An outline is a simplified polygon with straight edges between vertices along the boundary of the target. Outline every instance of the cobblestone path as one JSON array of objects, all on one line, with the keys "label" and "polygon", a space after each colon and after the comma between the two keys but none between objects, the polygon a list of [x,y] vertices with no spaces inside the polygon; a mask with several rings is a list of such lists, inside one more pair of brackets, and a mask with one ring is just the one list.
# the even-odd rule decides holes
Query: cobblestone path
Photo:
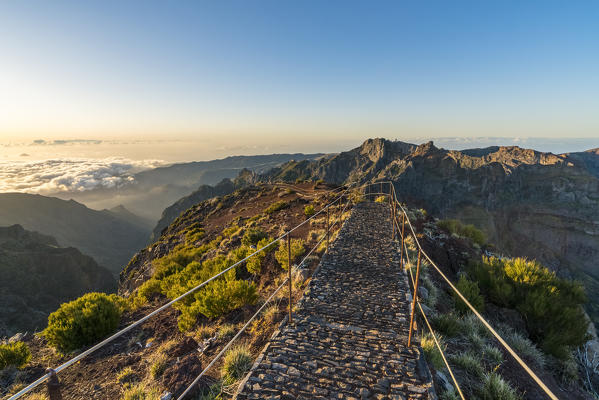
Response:
[{"label": "cobblestone path", "polygon": [[411,348],[406,347],[408,329],[410,293],[405,273],[400,269],[398,253],[390,238],[391,221],[387,204],[365,202],[357,205],[351,216],[343,226],[338,238],[325,256],[306,293],[298,305],[292,324],[287,324],[275,333],[241,385],[236,399],[427,399],[430,384],[425,377],[428,370],[422,363],[417,344]]}]

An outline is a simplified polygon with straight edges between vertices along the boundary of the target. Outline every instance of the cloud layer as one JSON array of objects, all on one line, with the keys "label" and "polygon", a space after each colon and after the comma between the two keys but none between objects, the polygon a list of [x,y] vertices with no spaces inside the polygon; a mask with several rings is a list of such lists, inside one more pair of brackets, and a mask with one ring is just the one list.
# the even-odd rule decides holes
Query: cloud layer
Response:
[{"label": "cloud layer", "polygon": [[117,188],[134,182],[134,174],[140,171],[164,165],[163,161],[153,160],[136,161],[118,158],[107,158],[105,159],[56,159],[32,162],[22,161],[0,161],[0,192],[22,192],[44,194],[51,194],[61,192],[80,192],[100,188]]}]

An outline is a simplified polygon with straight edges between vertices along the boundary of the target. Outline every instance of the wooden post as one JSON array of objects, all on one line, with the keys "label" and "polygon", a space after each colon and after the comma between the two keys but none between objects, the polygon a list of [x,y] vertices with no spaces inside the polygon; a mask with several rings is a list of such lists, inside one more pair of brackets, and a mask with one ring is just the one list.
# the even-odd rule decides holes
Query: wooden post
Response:
[{"label": "wooden post", "polygon": [[292,321],[292,284],[291,271],[292,267],[291,262],[291,234],[288,234],[288,247],[288,277],[289,299],[289,323],[293,322]]},{"label": "wooden post", "polygon": [[50,375],[48,378],[46,383],[48,392],[48,396],[50,400],[62,400],[62,397],[60,387],[60,382],[54,370],[50,368],[46,369],[46,373],[49,373]]},{"label": "wooden post", "polygon": [[408,346],[409,348],[411,345],[411,341],[413,329],[414,317],[415,313],[418,294],[419,274],[420,270],[421,258],[421,250],[419,249],[418,253],[417,268],[414,286],[414,290],[413,297],[411,313],[409,329]]}]

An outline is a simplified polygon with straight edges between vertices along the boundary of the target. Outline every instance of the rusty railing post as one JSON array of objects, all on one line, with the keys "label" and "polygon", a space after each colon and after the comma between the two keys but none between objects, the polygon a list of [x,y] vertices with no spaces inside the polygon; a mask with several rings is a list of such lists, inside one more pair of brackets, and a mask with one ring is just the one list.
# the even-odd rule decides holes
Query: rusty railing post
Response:
[{"label": "rusty railing post", "polygon": [[414,286],[414,290],[413,297],[411,313],[409,329],[408,343],[408,347],[412,346],[411,345],[411,341],[413,329],[414,317],[415,313],[418,294],[419,274],[420,270],[421,258],[421,251],[419,248],[418,253],[417,268]]},{"label": "rusty railing post", "polygon": [[326,222],[326,248],[328,252],[329,245],[330,233],[329,214],[329,207],[327,207]]},{"label": "rusty railing post", "polygon": [[289,299],[289,323],[293,322],[292,321],[292,286],[291,271],[292,267],[291,262],[291,234],[288,234],[287,240],[288,254],[288,277]]},{"label": "rusty railing post", "polygon": [[400,265],[403,269],[404,265],[404,256],[405,248],[404,241],[405,225],[405,221],[406,217],[405,213],[402,213],[402,220],[401,239],[401,244],[400,261]]},{"label": "rusty railing post", "polygon": [[62,398],[60,386],[60,382],[54,370],[48,367],[45,372],[50,374],[47,380],[46,384],[47,386],[48,396],[50,400],[62,400]]}]

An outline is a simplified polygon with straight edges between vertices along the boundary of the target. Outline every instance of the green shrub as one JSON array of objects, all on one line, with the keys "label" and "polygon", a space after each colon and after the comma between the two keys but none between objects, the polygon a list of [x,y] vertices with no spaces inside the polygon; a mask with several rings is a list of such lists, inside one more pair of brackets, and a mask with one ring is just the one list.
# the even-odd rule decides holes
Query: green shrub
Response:
[{"label": "green shrub", "polygon": [[[477,311],[482,312],[484,309],[484,300],[480,293],[479,285],[475,282],[468,280],[465,276],[461,276],[456,286],[458,290],[470,303]],[[454,296],[456,308],[459,312],[463,314],[471,310],[462,299],[454,292],[451,294]]]},{"label": "green shrub", "polygon": [[289,205],[288,203],[284,201],[277,201],[269,206],[269,207],[265,209],[265,213],[268,214],[272,214],[276,212],[286,208],[290,206]]},{"label": "green shrub", "polygon": [[0,344],[0,370],[1,370],[9,366],[14,366],[18,368],[22,368],[28,363],[31,358],[31,354],[29,349],[26,343],[18,341],[20,342],[16,342],[4,344]]},{"label": "green shrub", "polygon": [[503,361],[503,354],[500,349],[491,345],[485,345],[483,348],[483,355],[485,359],[486,360],[495,367],[500,365]]},{"label": "green shrub", "polygon": [[160,398],[160,394],[156,388],[146,388],[143,384],[139,384],[126,389],[123,394],[122,400],[157,400]]},{"label": "green shrub", "polygon": [[120,301],[116,295],[109,295],[94,292],[86,294],[75,300],[62,304],[58,310],[49,315],[47,328],[42,332],[49,344],[62,352],[69,352],[93,343],[114,332],[118,326],[122,311]]},{"label": "green shrub", "polygon": [[479,356],[471,353],[461,353],[459,354],[450,356],[450,362],[454,364],[459,368],[466,372],[470,376],[478,378],[482,378],[484,374],[484,369]]},{"label": "green shrub", "polygon": [[[275,253],[275,257],[276,259],[284,270],[288,270],[289,264],[288,257],[287,240],[281,240],[278,249]],[[291,239],[291,262],[293,263],[296,258],[300,256],[305,253],[304,241],[301,239]]]},{"label": "green shrub", "polygon": [[192,244],[197,242],[202,239],[205,235],[205,231],[204,229],[199,227],[199,225],[193,225],[186,233],[186,238],[185,240],[187,244]]},{"label": "green shrub", "polygon": [[527,361],[532,363],[541,368],[545,367],[545,357],[541,351],[527,338],[510,328],[503,328],[500,333],[504,339],[513,349],[518,355]]},{"label": "green shrub", "polygon": [[257,245],[261,240],[266,238],[267,234],[259,228],[248,228],[242,238],[242,244],[246,246]]},{"label": "green shrub", "polygon": [[137,380],[137,377],[135,373],[131,367],[126,367],[117,374],[117,382],[121,384],[129,384]]},{"label": "green shrub", "polygon": [[459,236],[469,238],[473,242],[481,246],[485,244],[487,239],[485,234],[473,225],[466,225],[462,224],[459,220],[452,219],[440,220],[437,224],[440,228],[445,230],[450,233],[455,234]]},{"label": "green shrub", "polygon": [[587,322],[581,305],[587,301],[582,284],[560,278],[537,262],[521,258],[509,259],[483,258],[482,262],[470,264],[470,273],[477,281],[490,300],[499,305],[515,308],[523,315],[529,335],[544,351],[561,359],[567,358],[570,352],[584,343],[587,339]]},{"label": "green shrub", "polygon": [[311,217],[316,214],[316,213],[315,209],[313,205],[307,205],[304,209],[304,213],[307,218]]},{"label": "green shrub", "polygon": [[233,223],[232,225],[227,228],[225,228],[222,232],[223,237],[228,238],[233,237],[239,234],[243,228],[239,227],[236,223]]},{"label": "green shrub", "polygon": [[481,396],[483,400],[518,400],[519,397],[514,389],[498,374],[494,372],[485,375],[483,385],[482,392],[482,396]]},{"label": "green shrub", "polygon": [[249,370],[253,362],[251,353],[248,347],[243,345],[241,345],[231,349],[226,353],[221,370],[224,382],[230,384],[242,378]]},{"label": "green shrub", "polygon": [[166,369],[168,364],[168,360],[166,355],[164,354],[158,354],[157,356],[150,367],[150,374],[153,379],[155,379],[159,378],[163,374]]},{"label": "green shrub", "polygon": [[461,327],[460,322],[458,318],[455,314],[451,313],[446,313],[444,314],[438,314],[431,317],[431,323],[434,329],[439,332],[448,337],[453,337],[457,336],[460,332]]},{"label": "green shrub", "polygon": [[223,324],[218,330],[217,334],[218,338],[222,339],[226,339],[232,337],[236,334],[236,329],[234,325],[230,324]]},{"label": "green shrub", "polygon": [[[246,261],[246,268],[249,272],[253,274],[257,274],[261,271],[262,263],[265,258],[267,254],[275,250],[276,248],[275,244],[274,244],[267,247],[262,251],[256,254]],[[257,243],[257,249],[263,248],[269,244],[272,240],[268,237],[261,240]]]},{"label": "green shrub", "polygon": [[[427,333],[422,336],[421,342],[421,346],[429,363],[436,369],[442,369],[445,365],[442,356],[436,344],[432,335]],[[443,351],[447,348],[441,335],[435,334]]]}]

